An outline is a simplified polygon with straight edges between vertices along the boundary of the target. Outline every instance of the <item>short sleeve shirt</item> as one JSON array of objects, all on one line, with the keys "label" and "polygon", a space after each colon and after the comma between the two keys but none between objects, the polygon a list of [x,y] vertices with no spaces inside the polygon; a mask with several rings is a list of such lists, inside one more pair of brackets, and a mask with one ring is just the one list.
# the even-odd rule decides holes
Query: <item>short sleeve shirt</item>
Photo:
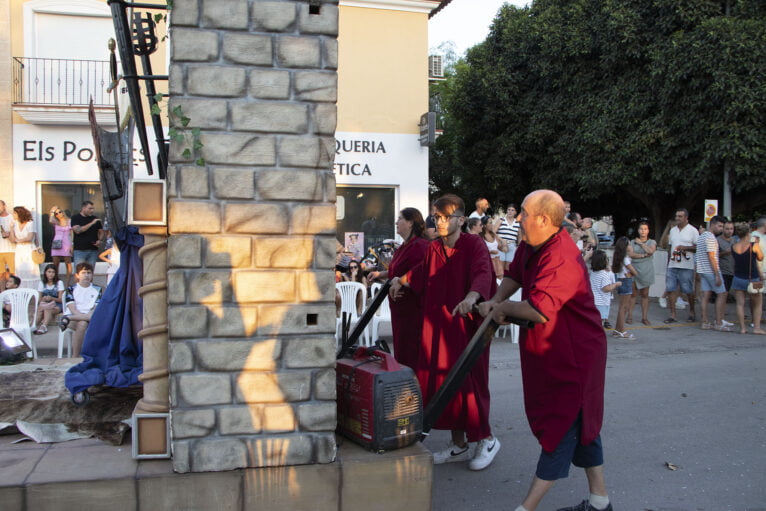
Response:
[{"label": "short sleeve shirt", "polygon": [[696,245],[697,248],[695,256],[696,266],[696,272],[702,274],[712,274],[714,273],[711,259],[709,253],[711,252],[715,254],[713,257],[717,257],[719,249],[718,242],[714,234],[709,231],[707,231],[698,237]]},{"label": "short sleeve shirt", "polygon": [[681,231],[676,225],[670,230],[669,239],[669,245],[671,253],[671,258],[667,268],[677,268],[695,270],[695,260],[694,253],[687,252],[681,255],[681,261],[677,261],[672,255],[672,251],[678,246],[695,246],[699,235],[697,229],[688,223]]},{"label": "short sleeve shirt", "polygon": [[[101,227],[101,222],[99,221],[87,230],[79,234],[75,232],[73,237],[74,241],[73,246],[75,250],[96,250],[99,248],[93,244],[98,242],[98,232]],[[71,225],[74,229],[75,226],[84,226],[90,223],[94,219],[91,217],[85,217],[79,213],[77,213],[71,217]]]}]

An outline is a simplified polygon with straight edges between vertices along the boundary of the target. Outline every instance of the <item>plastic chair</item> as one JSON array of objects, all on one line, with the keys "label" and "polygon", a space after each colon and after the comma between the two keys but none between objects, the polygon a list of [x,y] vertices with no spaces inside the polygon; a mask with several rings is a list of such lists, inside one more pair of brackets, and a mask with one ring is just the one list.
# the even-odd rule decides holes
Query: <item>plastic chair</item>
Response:
[{"label": "plastic chair", "polygon": [[[360,317],[357,307],[357,296],[361,295],[361,310],[364,310],[366,306],[366,288],[362,283],[356,282],[340,282],[336,284],[336,290],[340,293],[341,301],[340,315],[336,320],[336,340],[340,340],[343,313],[345,312],[347,317],[351,318],[350,328],[352,329],[358,321]],[[369,346],[368,337],[368,328],[365,328],[363,335],[363,343]]]},{"label": "plastic chair", "polygon": [[[63,349],[65,342],[67,346],[67,358],[71,358],[72,354],[73,335],[74,331],[68,327],[62,331],[59,327],[58,344],[58,358],[63,358]],[[66,312],[68,310],[66,301],[65,297],[62,297],[62,310]],[[60,317],[64,317],[68,314],[63,313]]]},{"label": "plastic chair", "polygon": [[[37,358],[37,351],[32,332],[35,328],[35,323],[37,314],[39,294],[37,290],[26,288],[18,288],[14,289],[10,289],[0,293],[0,304],[5,304],[6,301],[10,303],[11,309],[11,315],[9,324],[9,328],[14,329],[25,341],[32,349],[31,355],[27,354],[29,358]],[[34,307],[31,322],[29,316],[29,304],[34,300]]]},{"label": "plastic chair", "polygon": [[[389,298],[387,296],[381,304],[372,319],[371,330],[370,334],[371,338],[371,345],[374,345],[378,338],[380,323],[386,323],[391,324],[391,314],[389,302]],[[379,283],[373,283],[371,286],[371,296],[374,298],[381,289],[383,285]]]},{"label": "plastic chair", "polygon": [[[501,337],[505,338],[510,331],[511,343],[519,343],[519,326],[515,324],[509,324],[507,325],[503,325],[497,328],[495,335],[497,337]],[[522,294],[520,289],[509,298],[509,301],[521,301]]]}]

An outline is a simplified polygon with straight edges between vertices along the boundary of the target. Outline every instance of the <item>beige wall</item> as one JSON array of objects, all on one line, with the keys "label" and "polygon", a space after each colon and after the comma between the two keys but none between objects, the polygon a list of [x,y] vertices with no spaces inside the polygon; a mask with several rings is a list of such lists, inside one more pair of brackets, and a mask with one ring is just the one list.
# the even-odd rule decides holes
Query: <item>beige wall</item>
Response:
[{"label": "beige wall", "polygon": [[338,131],[413,134],[418,133],[419,116],[428,110],[427,48],[427,14],[378,9],[341,6],[339,23],[340,27],[339,40]]},{"label": "beige wall", "polygon": [[[0,0],[0,9],[9,12],[11,21],[10,30],[6,26],[0,27],[0,51],[2,51],[2,41],[10,40],[10,51],[8,59],[8,75],[10,84],[10,62],[12,57],[25,57],[24,38],[24,4],[31,0]],[[153,73],[159,75],[168,75],[168,70],[167,66],[168,54],[167,24],[164,20],[157,23],[155,33],[159,39],[158,50],[150,56]],[[13,124],[29,124],[26,120],[16,112],[11,112],[11,119]],[[158,93],[167,93],[167,81],[159,80],[154,83]],[[151,125],[149,107],[145,104],[145,120],[147,125]],[[106,40],[102,60],[109,60],[109,55]],[[143,74],[140,58],[136,56],[136,65],[140,74]],[[163,125],[167,125],[167,116],[163,114],[162,119]],[[0,72],[0,84],[3,83],[4,74]],[[158,10],[148,11],[153,14],[163,12]],[[163,100],[163,110],[167,102]],[[105,4],[107,0],[98,0]],[[12,89],[8,90],[9,98]],[[119,51],[116,50],[119,61]],[[122,74],[121,67],[118,72]],[[0,156],[1,161],[4,156]]]},{"label": "beige wall", "polygon": [[7,0],[0,0],[0,199],[4,200],[11,206],[13,202],[12,132],[11,100],[12,90],[11,41],[10,36],[11,32],[10,13],[11,2]]}]

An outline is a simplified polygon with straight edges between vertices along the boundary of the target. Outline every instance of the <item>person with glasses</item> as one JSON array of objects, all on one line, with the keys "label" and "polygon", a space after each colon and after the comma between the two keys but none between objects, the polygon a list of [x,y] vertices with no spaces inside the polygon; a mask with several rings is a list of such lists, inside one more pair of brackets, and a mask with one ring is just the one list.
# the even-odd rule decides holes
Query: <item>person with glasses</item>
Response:
[{"label": "person with glasses", "polygon": [[[363,270],[362,270],[360,262],[356,259],[352,259],[349,264],[348,269],[343,275],[343,281],[348,282],[358,282],[364,285],[366,290],[368,286],[368,283]],[[362,314],[362,298],[361,294],[357,294],[357,309],[358,313]]]},{"label": "person with glasses", "polygon": [[54,226],[54,236],[51,245],[51,252],[52,260],[57,272],[61,261],[63,258],[66,268],[65,286],[69,286],[72,274],[73,235],[72,233],[71,220],[63,210],[57,206],[53,206],[49,213],[49,222]]},{"label": "person with glasses", "polygon": [[[390,294],[394,301],[401,299],[405,286],[422,299],[424,315],[419,358],[414,370],[419,381],[425,405],[431,400],[481,324],[482,318],[473,311],[475,304],[494,295],[496,284],[489,252],[482,237],[461,232],[461,228],[466,221],[464,201],[449,193],[434,202],[436,210],[434,217],[439,238],[430,243],[421,263],[400,277],[393,278]],[[451,431],[451,441],[447,447],[433,454],[435,464],[469,461],[469,470],[482,470],[490,465],[500,448],[500,441],[493,435],[489,420],[490,401],[489,384],[489,350],[487,348],[473,367],[454,397],[446,406],[433,427]],[[476,443],[475,449],[471,452],[470,443]]]},{"label": "person with glasses", "polygon": [[[519,345],[525,409],[530,427],[542,447],[535,474],[525,499],[514,511],[534,511],[558,479],[567,478],[571,464],[585,469],[590,491],[589,498],[575,506],[562,508],[558,511],[611,511],[612,507],[605,486],[603,468],[603,449],[600,435],[603,419],[607,340],[590,286],[588,272],[580,251],[562,226],[564,219],[564,201],[558,193],[550,190],[537,190],[526,197],[522,203],[520,218],[522,241],[497,293],[478,307],[482,315],[491,315],[496,322],[506,325],[508,317],[530,320],[534,326],[521,330]],[[522,292],[522,301],[507,301],[519,288]]]}]

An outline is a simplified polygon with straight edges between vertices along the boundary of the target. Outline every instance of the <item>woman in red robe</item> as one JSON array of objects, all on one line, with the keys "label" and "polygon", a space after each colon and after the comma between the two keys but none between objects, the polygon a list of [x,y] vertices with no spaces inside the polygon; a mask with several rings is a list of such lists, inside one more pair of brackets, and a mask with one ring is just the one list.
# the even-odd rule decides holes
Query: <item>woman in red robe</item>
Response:
[{"label": "woman in red robe", "polygon": [[[396,360],[402,364],[414,369],[417,364],[423,320],[422,300],[409,289],[405,289],[402,295],[395,301],[390,301],[394,354]],[[371,279],[383,279],[399,277],[403,276],[415,266],[421,263],[429,243],[424,237],[425,225],[422,215],[416,208],[405,208],[400,212],[396,225],[397,234],[405,240],[395,253],[387,271],[370,273]]]}]

